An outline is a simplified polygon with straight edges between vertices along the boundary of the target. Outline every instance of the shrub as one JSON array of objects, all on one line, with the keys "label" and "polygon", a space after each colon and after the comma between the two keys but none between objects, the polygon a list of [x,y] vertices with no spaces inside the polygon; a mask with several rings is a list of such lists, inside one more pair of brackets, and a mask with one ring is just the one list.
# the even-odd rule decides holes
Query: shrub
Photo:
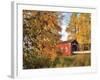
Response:
[{"label": "shrub", "polygon": [[46,57],[38,56],[27,54],[27,56],[24,55],[23,60],[23,68],[26,69],[30,69],[43,68],[49,68],[51,65],[52,61],[50,61],[50,59]]}]

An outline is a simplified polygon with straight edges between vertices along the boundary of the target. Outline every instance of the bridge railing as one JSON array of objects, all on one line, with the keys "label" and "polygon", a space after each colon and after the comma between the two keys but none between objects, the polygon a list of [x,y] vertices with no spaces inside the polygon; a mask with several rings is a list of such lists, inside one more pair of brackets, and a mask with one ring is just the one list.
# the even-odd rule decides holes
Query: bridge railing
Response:
[{"label": "bridge railing", "polygon": [[91,53],[91,51],[73,51],[73,54],[79,54],[86,53],[84,54],[88,53]]}]

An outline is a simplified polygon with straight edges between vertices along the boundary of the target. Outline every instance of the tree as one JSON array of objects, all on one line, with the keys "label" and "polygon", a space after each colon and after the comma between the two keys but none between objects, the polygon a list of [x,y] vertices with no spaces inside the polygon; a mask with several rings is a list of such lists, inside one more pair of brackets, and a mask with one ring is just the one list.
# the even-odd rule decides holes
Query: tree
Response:
[{"label": "tree", "polygon": [[[60,37],[58,33],[60,30],[60,26],[58,25],[59,21],[59,17],[58,19],[59,13],[55,12],[43,11],[39,11],[27,10],[23,10],[23,47],[24,45],[23,50],[23,54],[24,52],[23,56],[24,68],[27,68],[27,65],[30,65],[32,69],[32,66],[33,68],[32,61],[34,56],[37,57],[47,58],[51,60],[49,61],[53,61],[56,57],[57,53],[56,55],[56,44],[59,43],[60,39],[59,39]],[[46,60],[48,59],[44,59]],[[33,63],[35,63],[34,61]]]},{"label": "tree", "polygon": [[73,13],[71,16],[70,21],[68,26],[69,26],[66,30],[69,34],[70,32],[69,39],[76,39],[76,35],[78,30],[78,25],[77,27],[78,20],[77,13]]},{"label": "tree", "polygon": [[[78,24],[79,30],[77,35],[77,39],[80,44],[83,45],[87,44],[91,44],[91,17],[90,13],[80,13]],[[82,46],[82,49],[84,49],[84,46]],[[91,46],[87,46],[89,47]],[[89,49],[90,49],[91,48],[89,48]]]},{"label": "tree", "polygon": [[[71,20],[70,18],[69,27],[65,30],[71,34],[68,36],[72,38],[70,39],[76,39],[80,45],[80,50],[84,50],[84,46],[83,45],[92,43],[91,42],[91,17],[90,13],[72,13]],[[90,46],[88,45],[89,50],[90,48]]]}]

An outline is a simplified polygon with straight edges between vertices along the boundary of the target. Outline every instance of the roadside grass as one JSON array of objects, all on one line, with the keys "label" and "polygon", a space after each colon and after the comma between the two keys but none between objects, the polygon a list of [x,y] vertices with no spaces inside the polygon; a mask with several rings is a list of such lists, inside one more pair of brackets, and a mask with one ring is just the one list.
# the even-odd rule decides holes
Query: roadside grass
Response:
[{"label": "roadside grass", "polygon": [[[59,56],[55,61],[55,65],[56,63],[55,67],[73,67],[86,66],[90,66],[91,64],[91,54],[89,53],[85,54],[83,53],[81,54],[77,54],[70,56]],[[56,60],[57,60],[57,61],[56,62]]]},{"label": "roadside grass", "polygon": [[23,58],[25,59],[24,62],[24,66],[23,64],[24,67],[22,68],[27,69],[31,69],[46,68],[57,68],[72,67],[77,67],[86,66],[90,66],[91,64],[91,54],[89,53],[84,54],[86,53],[80,53],[82,54],[74,54],[70,56],[60,56],[62,55],[57,56],[55,60],[54,61],[50,61],[50,59],[45,57],[30,56]]}]

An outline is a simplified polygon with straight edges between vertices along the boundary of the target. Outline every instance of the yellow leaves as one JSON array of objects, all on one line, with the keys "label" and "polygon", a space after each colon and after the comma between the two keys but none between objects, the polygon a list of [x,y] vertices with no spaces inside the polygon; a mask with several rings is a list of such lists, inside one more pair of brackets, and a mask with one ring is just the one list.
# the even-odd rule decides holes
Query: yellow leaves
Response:
[{"label": "yellow leaves", "polygon": [[[23,26],[24,32],[22,33],[26,36],[27,35],[29,40],[29,42],[33,43],[30,45],[27,43],[28,46],[24,46],[26,47],[24,49],[28,51],[23,51],[23,53],[27,53],[24,55],[24,58],[26,55],[27,54],[29,54],[31,57],[31,59],[30,59],[27,57],[29,60],[29,62],[27,63],[34,65],[32,62],[32,60],[36,60],[34,58],[38,59],[36,58],[41,57],[49,59],[51,61],[55,60],[56,56],[57,55],[56,50],[54,46],[60,41],[58,31],[59,27],[58,22],[59,24],[58,19],[58,17],[56,12],[44,11],[39,11],[25,10],[27,11],[23,11],[23,15],[25,16],[23,19],[24,23],[23,23],[24,25]],[[27,29],[26,27],[27,23],[29,27]],[[29,18],[25,17],[27,16],[31,17]],[[27,41],[25,39],[24,39],[25,41],[26,43]],[[28,36],[27,34],[25,33],[28,33]],[[27,60],[26,59],[26,58],[23,59]],[[24,38],[26,37],[22,37]]]},{"label": "yellow leaves", "polygon": [[[80,48],[80,50],[84,50],[83,49],[81,46],[85,44],[91,44],[91,14],[89,13],[72,13],[71,20],[70,18],[69,26],[66,31],[69,33],[70,33],[68,37],[68,39],[76,39],[78,41]],[[90,47],[89,45],[88,47]]]},{"label": "yellow leaves", "polygon": [[[90,33],[91,28],[91,24],[88,22],[91,21],[90,18],[90,14],[88,13],[81,13],[79,17],[79,22],[78,26],[79,28],[79,32],[77,36],[78,37],[80,38],[76,38],[78,39],[80,43],[87,43],[88,42],[89,44],[90,38],[87,37],[90,36],[91,36],[91,31]],[[86,39],[87,42],[85,42]],[[81,24],[81,25],[80,26],[80,24]],[[81,37],[79,37],[79,36],[80,36]],[[81,39],[82,39],[82,40],[81,41]]]},{"label": "yellow leaves", "polygon": [[42,49],[42,53],[41,56],[48,57],[51,61],[55,60],[55,59],[57,55],[55,51],[55,49],[51,48],[53,47],[47,46],[46,47]]},{"label": "yellow leaves", "polygon": [[48,20],[49,27],[53,27],[53,23],[52,20]]},{"label": "yellow leaves", "polygon": [[[90,38],[87,36],[90,36],[91,32],[91,22],[90,24],[91,18],[89,17],[91,17],[89,13],[79,13],[81,14],[78,13],[73,13],[70,20],[69,26],[66,31],[70,33],[71,33],[71,37],[77,37],[75,38],[79,41],[78,42],[82,44],[83,42],[84,44],[84,40],[88,40],[86,41],[90,42]],[[72,30],[76,29],[75,30],[75,31]],[[78,14],[78,16],[76,15]],[[73,33],[74,33],[74,34],[73,35]],[[77,36],[74,36],[75,35]]]},{"label": "yellow leaves", "polygon": [[32,13],[32,16],[36,16],[37,14],[37,12],[35,11],[30,13]]},{"label": "yellow leaves", "polygon": [[48,15],[44,15],[43,17],[44,21],[47,21],[48,19]]}]

